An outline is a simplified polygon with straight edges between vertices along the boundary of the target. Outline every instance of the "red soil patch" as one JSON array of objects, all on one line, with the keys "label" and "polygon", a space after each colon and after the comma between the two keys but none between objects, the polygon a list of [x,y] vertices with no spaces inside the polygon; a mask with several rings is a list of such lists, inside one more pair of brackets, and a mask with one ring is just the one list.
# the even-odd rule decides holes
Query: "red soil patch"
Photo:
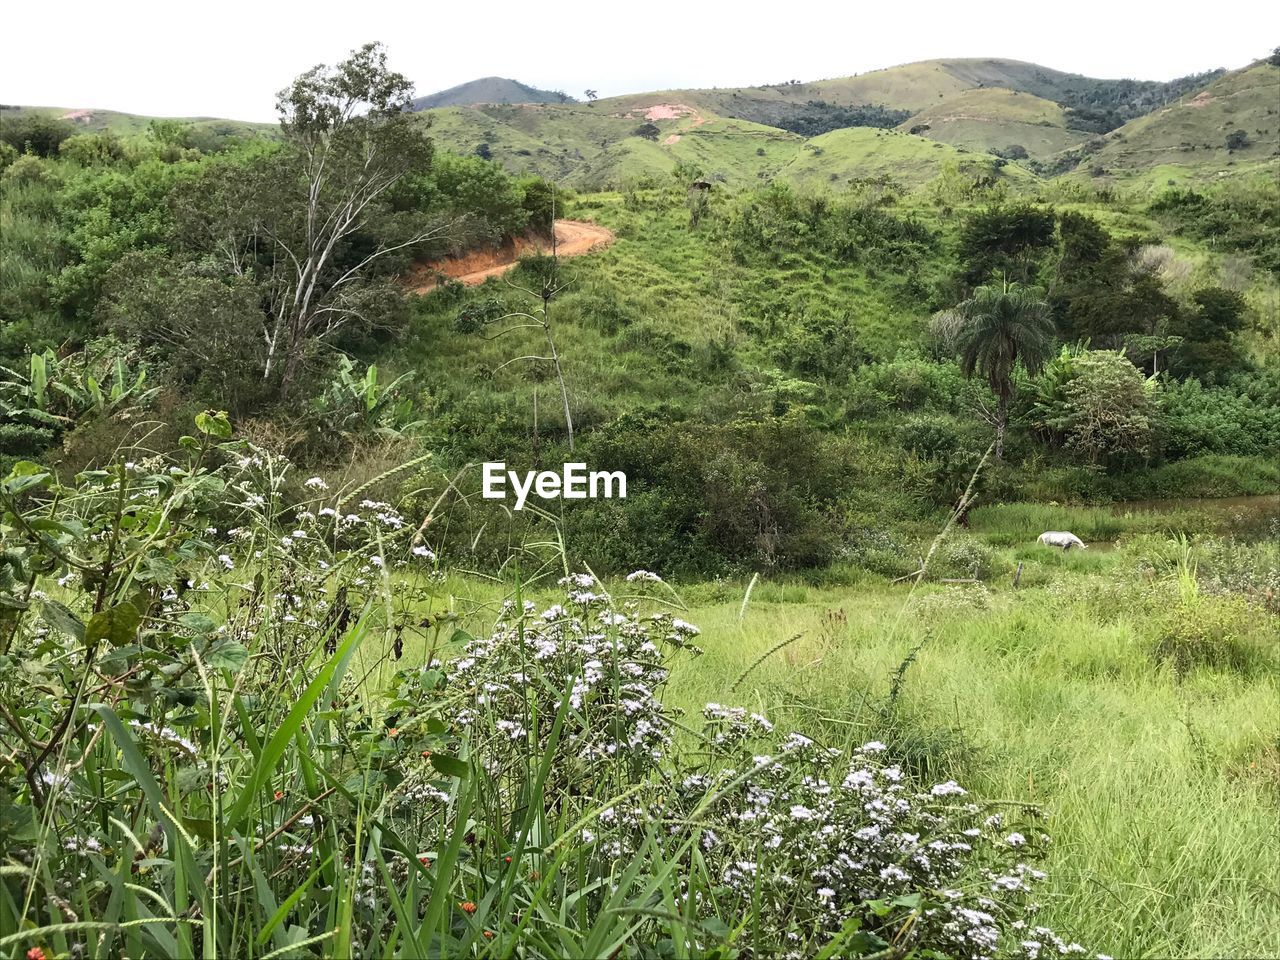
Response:
[{"label": "red soil patch", "polygon": [[[458,256],[416,266],[406,280],[413,293],[422,294],[429,292],[437,286],[439,276],[457,280],[468,286],[478,285],[491,276],[498,276],[515,267],[520,257],[536,252],[551,253],[551,244],[548,238],[532,234],[508,242],[496,249],[474,251]],[[609,246],[616,237],[608,229],[585,221],[557,220],[555,224],[556,253],[560,256],[571,257],[582,255]]]},{"label": "red soil patch", "polygon": [[687,105],[675,103],[677,104],[655,104],[646,109],[644,116],[649,121],[680,119],[690,115],[696,115],[696,111]]}]

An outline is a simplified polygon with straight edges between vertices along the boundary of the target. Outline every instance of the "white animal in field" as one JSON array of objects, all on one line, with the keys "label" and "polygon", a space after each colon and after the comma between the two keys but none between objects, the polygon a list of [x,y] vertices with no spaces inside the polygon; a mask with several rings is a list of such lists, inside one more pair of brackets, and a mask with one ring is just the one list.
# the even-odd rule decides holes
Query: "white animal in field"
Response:
[{"label": "white animal in field", "polygon": [[1038,542],[1047,546],[1060,547],[1065,551],[1074,546],[1087,550],[1087,545],[1072,533],[1061,531],[1049,531],[1041,534],[1038,538]]}]

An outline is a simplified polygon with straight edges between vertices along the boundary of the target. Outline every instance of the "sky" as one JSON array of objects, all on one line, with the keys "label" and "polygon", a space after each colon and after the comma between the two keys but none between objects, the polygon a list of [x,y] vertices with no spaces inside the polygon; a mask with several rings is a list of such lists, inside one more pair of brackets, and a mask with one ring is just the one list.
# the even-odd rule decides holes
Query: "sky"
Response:
[{"label": "sky", "polygon": [[0,14],[0,103],[105,109],[160,116],[209,116],[274,121],[274,93],[314,64],[338,62],[353,48],[372,39],[386,43],[391,66],[411,78],[420,96],[479,77],[497,75],[581,97],[587,87],[604,96],[676,87],[735,86],[836,77],[935,57],[1005,57],[1092,76],[1162,80],[1219,67],[1237,68],[1266,55],[1280,40],[1280,3],[1257,0],[1161,0],[1076,0],[1029,4],[843,0],[770,2],[566,0],[543,4],[505,0],[447,3],[438,0],[335,2],[328,0],[220,0],[207,4],[87,0],[9,0]]}]

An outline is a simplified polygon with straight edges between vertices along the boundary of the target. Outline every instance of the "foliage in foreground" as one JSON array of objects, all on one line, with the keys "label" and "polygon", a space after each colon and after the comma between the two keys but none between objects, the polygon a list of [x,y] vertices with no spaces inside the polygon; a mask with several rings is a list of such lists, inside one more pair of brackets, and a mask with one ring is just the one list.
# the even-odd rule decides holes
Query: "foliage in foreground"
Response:
[{"label": "foliage in foreground", "polygon": [[[659,606],[660,580],[643,572],[630,579],[636,597],[612,596],[588,574],[565,577],[565,602],[541,610],[515,593],[487,638],[457,637],[451,612],[440,605],[434,555],[392,506],[292,480],[287,464],[258,450],[217,442],[229,430],[223,418],[206,414],[186,456],[84,474],[67,487],[33,464],[20,464],[4,482],[0,721],[3,746],[0,949],[75,956],[496,955],[860,955],[989,956],[1084,951],[1036,925],[1030,900],[1041,836],[1032,811],[973,803],[956,783],[921,785],[880,757],[881,745],[825,744],[775,733],[765,718],[711,704],[700,735],[677,743],[678,718],[659,699],[674,654],[698,632]],[[422,632],[427,662],[395,672],[407,635]]]}]

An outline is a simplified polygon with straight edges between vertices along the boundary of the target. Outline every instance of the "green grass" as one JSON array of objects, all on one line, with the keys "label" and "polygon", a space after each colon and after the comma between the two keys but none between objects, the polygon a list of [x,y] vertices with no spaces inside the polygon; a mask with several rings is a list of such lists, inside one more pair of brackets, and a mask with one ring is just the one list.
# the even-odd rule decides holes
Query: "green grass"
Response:
[{"label": "green grass", "polygon": [[[1280,951],[1280,907],[1267,854],[1279,825],[1275,705],[1280,689],[1270,625],[1257,622],[1249,642],[1270,647],[1269,666],[1252,677],[1200,668],[1181,680],[1154,659],[1153,615],[1179,600],[1176,583],[1139,587],[1119,558],[1076,554],[1069,560],[1094,565],[1091,572],[1047,567],[1045,579],[1028,570],[1023,583],[1044,579],[1040,588],[995,587],[986,608],[959,599],[971,588],[923,587],[909,604],[904,586],[793,590],[788,596],[756,588],[740,622],[741,600],[694,605],[687,618],[703,627],[704,658],[673,675],[669,701],[692,710],[707,700],[726,702],[728,686],[779,640],[801,636],[754,669],[732,699],[812,731],[857,729],[860,735],[880,738],[935,779],[953,777],[991,797],[1042,804],[1055,842],[1049,868],[1053,883],[1043,921],[1096,950],[1116,956],[1265,956]],[[896,708],[886,710],[892,677],[914,650]]]},{"label": "green grass", "polygon": [[[827,742],[879,738],[894,757],[930,783],[953,778],[987,799],[1036,804],[1047,813],[1051,885],[1040,921],[1091,950],[1122,957],[1268,956],[1280,949],[1280,910],[1268,851],[1280,824],[1280,728],[1274,706],[1280,696],[1280,659],[1272,618],[1233,599],[1199,592],[1188,572],[1207,562],[1213,546],[1155,538],[1135,540],[1116,551],[1061,552],[1026,544],[997,552],[996,572],[983,586],[890,585],[881,577],[847,573],[796,580],[720,581],[679,588],[689,608],[680,615],[701,627],[702,657],[677,660],[664,701],[695,716],[707,702],[739,704]],[[458,609],[476,630],[483,629],[501,588],[456,578],[441,592],[472,599]],[[1000,529],[972,531],[981,539],[1001,543],[1018,520],[1034,515],[1028,504],[986,508]],[[1188,670],[1178,671],[1162,652],[1178,637],[1218,638],[1194,648]],[[1106,526],[1114,515],[1102,510],[1069,512],[1070,522]],[[1178,514],[1192,530],[1206,526],[1206,515]],[[1019,588],[1013,588],[1008,573],[1017,562],[1024,564]],[[1121,516],[1124,530],[1150,529]],[[534,588],[526,596],[551,597],[554,591]],[[1238,652],[1227,659],[1213,653],[1218,646]],[[1227,624],[1227,633],[1212,634],[1213,624]]]},{"label": "green grass", "polygon": [[1030,94],[1004,89],[981,88],[964,91],[916,114],[898,127],[902,132],[928,125],[919,135],[975,152],[985,153],[993,149],[1002,150],[1014,144],[1024,146],[1032,158],[1045,159],[1087,139],[1087,134],[1067,129],[1064,109],[1059,104]]},{"label": "green grass", "polygon": [[[894,130],[880,130],[869,128],[845,128],[810,139],[796,158],[781,171],[781,179],[808,188],[836,187],[858,178],[889,176],[911,186],[918,186],[937,176],[948,161],[958,163],[963,160],[989,170],[994,168],[991,157],[968,156],[953,146]],[[1031,182],[1035,177],[1021,167],[1011,165],[1002,171],[1015,182]]]},{"label": "green grass", "polygon": [[1191,508],[1174,512],[1125,512],[1122,507],[1088,507],[1031,503],[1012,503],[978,507],[971,512],[970,521],[972,532],[998,545],[1007,546],[1033,543],[1042,532],[1053,530],[1073,532],[1088,544],[1113,541],[1127,533],[1168,532],[1197,528],[1204,523],[1202,514]]},{"label": "green grass", "polygon": [[[791,255],[772,267],[738,265],[725,255],[709,231],[689,231],[686,209],[654,191],[645,191],[630,202],[619,194],[596,194],[574,203],[569,214],[590,219],[614,230],[618,239],[610,248],[565,263],[564,272],[573,281],[564,295],[552,303],[554,323],[575,408],[586,426],[618,415],[670,405],[700,417],[716,410],[762,406],[769,398],[750,387],[786,378],[784,351],[750,320],[771,313],[787,320],[807,314],[851,315],[861,341],[878,356],[886,356],[923,335],[927,313],[905,306],[893,277],[871,274],[861,266]],[[531,330],[493,340],[454,331],[453,320],[461,304],[444,291],[422,298],[398,364],[419,369],[433,391],[489,404],[493,416],[514,417],[528,424],[535,385],[528,364],[515,364],[478,383],[475,376],[537,349],[540,335]],[[497,277],[464,298],[504,297],[513,305],[524,302],[505,280]],[[732,358],[722,364],[717,358],[723,349]]]}]

